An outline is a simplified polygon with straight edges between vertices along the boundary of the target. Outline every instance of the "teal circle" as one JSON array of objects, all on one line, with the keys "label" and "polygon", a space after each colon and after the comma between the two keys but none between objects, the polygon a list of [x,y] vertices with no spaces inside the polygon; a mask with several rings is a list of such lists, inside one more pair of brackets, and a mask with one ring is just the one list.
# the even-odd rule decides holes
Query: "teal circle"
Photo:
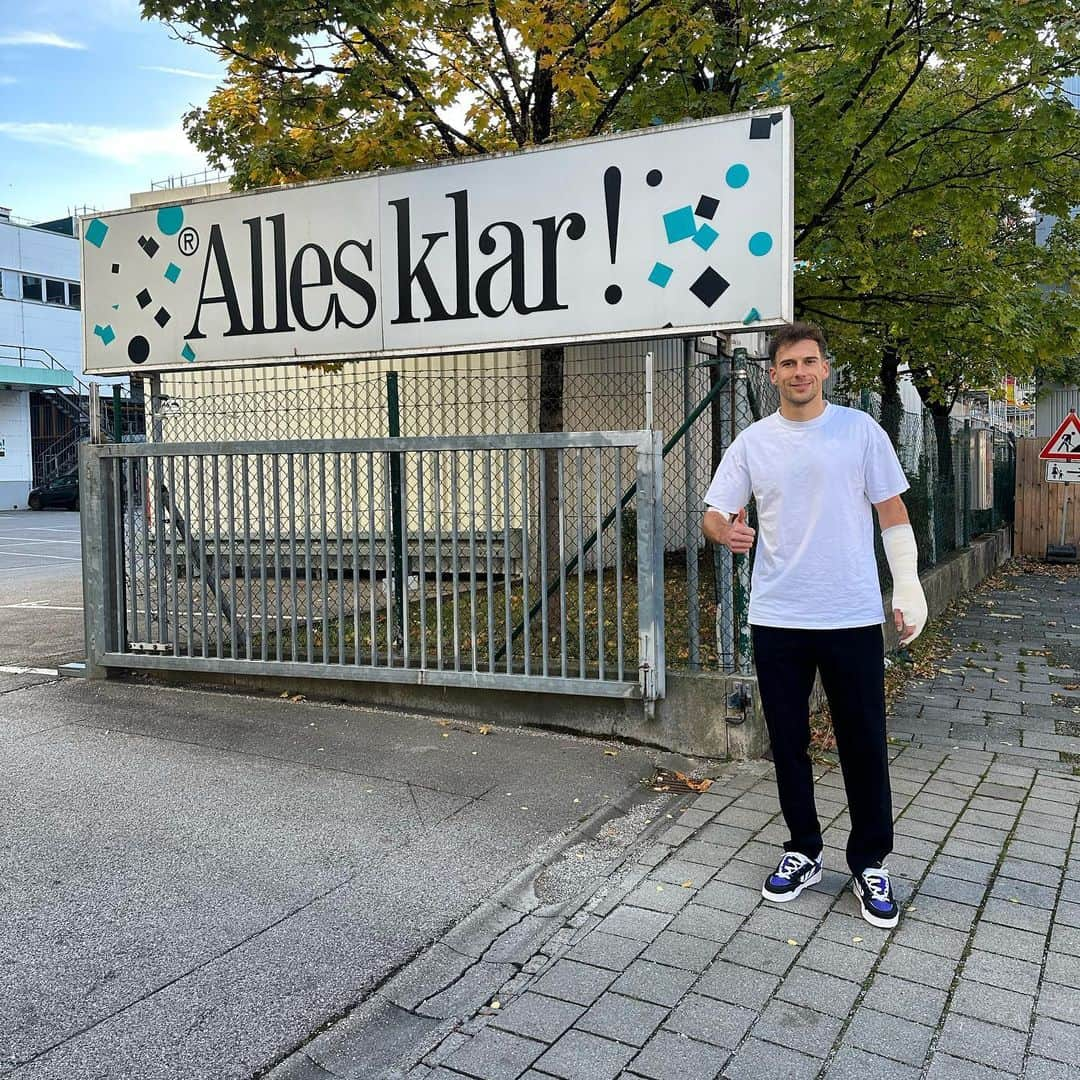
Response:
[{"label": "teal circle", "polygon": [[730,188],[740,188],[748,182],[750,174],[748,167],[744,164],[738,163],[729,167],[726,174],[726,182]]},{"label": "teal circle", "polygon": [[773,245],[773,240],[770,234],[766,232],[759,232],[750,237],[748,246],[750,253],[756,256],[764,256],[770,251]]},{"label": "teal circle", "polygon": [[184,216],[182,207],[178,206],[161,207],[157,213],[157,226],[164,235],[170,236],[179,232],[183,224]]}]

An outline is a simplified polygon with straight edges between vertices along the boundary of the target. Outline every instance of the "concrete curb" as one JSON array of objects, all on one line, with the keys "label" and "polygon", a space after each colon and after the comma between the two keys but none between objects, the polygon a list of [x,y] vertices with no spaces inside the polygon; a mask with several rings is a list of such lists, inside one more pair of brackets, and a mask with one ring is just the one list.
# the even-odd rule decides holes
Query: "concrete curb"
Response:
[{"label": "concrete curb", "polygon": [[253,1080],[397,1080],[498,995],[514,995],[542,968],[531,962],[536,955],[627,863],[631,855],[672,824],[665,815],[694,796],[671,793],[646,826],[626,844],[618,860],[590,877],[589,883],[566,901],[545,904],[535,889],[541,876],[575,848],[595,840],[606,825],[657,797],[655,792],[637,783],[612,802],[598,809],[569,833],[542,858],[531,862],[478,908],[390,976],[372,994],[327,1025],[283,1059],[260,1070]]}]

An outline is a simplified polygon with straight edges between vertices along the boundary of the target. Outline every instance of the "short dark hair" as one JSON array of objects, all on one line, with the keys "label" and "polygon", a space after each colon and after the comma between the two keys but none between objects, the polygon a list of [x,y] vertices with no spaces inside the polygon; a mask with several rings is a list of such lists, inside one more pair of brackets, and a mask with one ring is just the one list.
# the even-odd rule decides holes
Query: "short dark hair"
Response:
[{"label": "short dark hair", "polygon": [[786,345],[790,345],[805,340],[812,340],[819,345],[822,358],[827,356],[827,345],[825,337],[821,329],[815,324],[803,321],[796,321],[775,331],[770,342],[768,354],[770,365],[774,367],[779,349]]}]

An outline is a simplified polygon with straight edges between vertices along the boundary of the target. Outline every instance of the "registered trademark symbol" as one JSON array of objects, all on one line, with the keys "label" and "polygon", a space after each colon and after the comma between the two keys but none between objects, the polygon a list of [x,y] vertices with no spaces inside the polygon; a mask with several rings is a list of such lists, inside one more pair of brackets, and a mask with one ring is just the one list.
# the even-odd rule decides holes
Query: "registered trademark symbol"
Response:
[{"label": "registered trademark symbol", "polygon": [[180,232],[178,238],[178,246],[181,253],[186,256],[190,256],[196,253],[199,247],[200,240],[197,231],[191,227],[185,227]]}]

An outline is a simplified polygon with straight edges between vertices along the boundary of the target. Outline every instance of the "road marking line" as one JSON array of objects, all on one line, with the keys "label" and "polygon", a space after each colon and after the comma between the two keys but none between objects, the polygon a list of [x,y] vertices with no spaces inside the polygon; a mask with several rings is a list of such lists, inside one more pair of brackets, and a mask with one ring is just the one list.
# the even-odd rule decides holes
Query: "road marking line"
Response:
[{"label": "road marking line", "polygon": [[0,609],[44,610],[75,612],[80,612],[85,609],[82,607],[50,605],[45,601],[23,601],[25,602],[7,605],[0,605]]},{"label": "road marking line", "polygon": [[55,543],[74,544],[80,544],[82,540],[68,540],[45,538],[28,537],[23,534],[4,534],[0,533],[0,540],[13,540],[17,542],[28,543],[57,544]]},{"label": "road marking line", "polygon": [[5,555],[27,557],[51,559],[61,561],[68,561],[81,562],[81,558],[75,558],[50,555],[32,552],[20,552],[0,551],[0,555]]},{"label": "road marking line", "polygon": [[30,674],[49,676],[58,676],[58,671],[55,669],[33,668],[14,666],[0,666],[0,673],[17,675]]}]

